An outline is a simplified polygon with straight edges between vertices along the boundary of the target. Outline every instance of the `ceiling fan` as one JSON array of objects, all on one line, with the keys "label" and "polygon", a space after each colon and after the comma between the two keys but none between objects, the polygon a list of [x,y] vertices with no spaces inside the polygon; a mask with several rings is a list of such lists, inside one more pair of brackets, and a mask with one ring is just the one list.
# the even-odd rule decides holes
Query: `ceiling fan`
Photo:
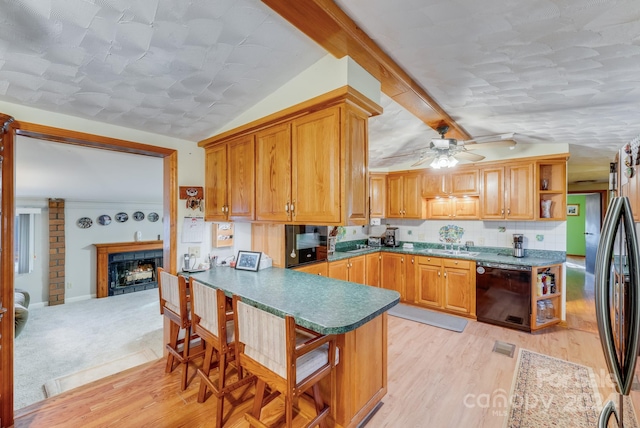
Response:
[{"label": "ceiling fan", "polygon": [[413,167],[421,165],[431,160],[431,168],[442,168],[455,166],[459,160],[467,160],[473,162],[478,162],[486,157],[470,151],[481,149],[503,147],[514,147],[517,143],[512,139],[514,134],[506,134],[494,136],[482,137],[476,139],[464,140],[458,140],[451,138],[445,138],[445,134],[449,130],[448,126],[437,127],[436,131],[440,134],[440,139],[432,139],[428,148],[392,157],[404,157],[412,155],[418,155],[419,159],[411,166]]}]

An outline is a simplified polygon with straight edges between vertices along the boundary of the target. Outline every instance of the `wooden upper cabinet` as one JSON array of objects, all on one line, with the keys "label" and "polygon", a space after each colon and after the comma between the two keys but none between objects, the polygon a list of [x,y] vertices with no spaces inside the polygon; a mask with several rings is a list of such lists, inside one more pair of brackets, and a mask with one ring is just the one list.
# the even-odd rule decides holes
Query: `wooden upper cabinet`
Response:
[{"label": "wooden upper cabinet", "polygon": [[243,136],[223,144],[207,148],[205,154],[205,217],[206,221],[253,220],[255,215],[254,206],[255,191],[254,152],[255,148],[253,136]]},{"label": "wooden upper cabinet", "polygon": [[428,170],[423,174],[422,179],[422,197],[429,198],[437,196],[441,196],[446,194],[445,185],[445,175],[441,171],[437,170]]},{"label": "wooden upper cabinet", "polygon": [[205,159],[205,219],[208,221],[227,220],[227,144],[212,147],[206,150]]},{"label": "wooden upper cabinet", "polygon": [[369,180],[370,204],[370,217],[377,218],[386,218],[386,174],[371,173]]},{"label": "wooden upper cabinet", "polygon": [[255,148],[254,137],[250,135],[239,138],[228,143],[228,187],[227,191],[228,209],[228,218],[231,220],[255,220]]},{"label": "wooden upper cabinet", "polygon": [[289,123],[276,125],[256,133],[256,220],[285,222],[291,220],[290,204],[291,200],[291,127]]},{"label": "wooden upper cabinet", "polygon": [[340,111],[338,106],[306,115],[292,121],[292,203],[293,221],[301,223],[337,223],[341,222],[340,209],[340,176],[341,172],[340,155]]},{"label": "wooden upper cabinet", "polygon": [[447,187],[449,194],[456,196],[464,196],[479,195],[479,173],[478,169],[469,169],[465,170],[453,171],[449,173],[447,183],[448,181],[448,187]]},{"label": "wooden upper cabinet", "polygon": [[[230,219],[302,224],[349,225],[366,225],[369,220],[368,133],[368,117],[382,113],[381,107],[350,87],[346,86],[197,143],[206,150],[207,220],[225,220]],[[218,155],[217,150],[227,150],[226,156]],[[226,186],[219,186],[221,180],[227,180]],[[223,175],[217,168],[227,169]],[[223,157],[227,164],[221,165]]]},{"label": "wooden upper cabinet", "polygon": [[421,193],[422,177],[420,173],[414,172],[409,173],[391,174],[387,175],[387,218],[400,218],[421,219],[425,217],[426,213],[426,202],[422,198]]},{"label": "wooden upper cabinet", "polygon": [[429,198],[433,198],[439,196],[475,196],[479,194],[480,187],[479,184],[479,172],[477,168],[470,168],[462,169],[457,169],[444,171],[440,170],[428,170],[423,174],[422,183],[422,197]]},{"label": "wooden upper cabinet", "polygon": [[342,204],[346,207],[345,214],[346,223],[352,225],[367,225],[369,218],[369,202],[368,155],[368,117],[363,111],[346,103],[341,109],[342,115],[341,119],[343,130],[342,152],[345,156],[344,173],[344,187],[342,191]]},{"label": "wooden upper cabinet", "polygon": [[481,219],[501,219],[530,220],[534,218],[534,170],[533,163],[524,163],[522,164],[514,164],[507,167],[494,167],[481,169],[482,192],[481,211]]},{"label": "wooden upper cabinet", "polygon": [[505,215],[504,203],[505,199],[504,186],[504,167],[490,167],[481,170],[481,185],[482,189],[481,206],[481,218],[486,219],[504,219]]},{"label": "wooden upper cabinet", "polygon": [[404,212],[403,217],[406,218],[420,219],[424,217],[425,208],[425,204],[421,196],[421,174],[417,173],[410,173],[405,176],[403,193],[404,201]]},{"label": "wooden upper cabinet", "polygon": [[534,218],[534,177],[534,167],[533,163],[525,163],[527,164],[513,165],[506,169],[506,199],[505,204],[507,213],[505,218],[520,220],[530,220]]},{"label": "wooden upper cabinet", "polygon": [[389,174],[387,177],[386,188],[387,192],[386,203],[386,213],[388,218],[400,218],[403,214],[403,200],[404,176],[400,174]]}]

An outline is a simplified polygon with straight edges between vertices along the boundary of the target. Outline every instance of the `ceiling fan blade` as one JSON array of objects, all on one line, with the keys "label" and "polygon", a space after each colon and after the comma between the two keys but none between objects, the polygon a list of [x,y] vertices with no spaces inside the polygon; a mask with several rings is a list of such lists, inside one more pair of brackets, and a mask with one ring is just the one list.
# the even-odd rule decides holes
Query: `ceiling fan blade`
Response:
[{"label": "ceiling fan blade", "polygon": [[492,141],[484,143],[477,143],[473,142],[465,143],[465,150],[476,150],[493,148],[510,147],[514,147],[517,143],[513,140],[499,140],[495,141]]},{"label": "ceiling fan blade", "polygon": [[413,167],[421,165],[428,162],[429,161],[433,160],[435,157],[434,155],[429,155],[431,156],[426,156],[420,159],[411,165],[411,167]]},{"label": "ceiling fan blade", "polygon": [[455,154],[454,157],[464,160],[467,160],[472,162],[476,162],[484,159],[486,157],[478,154],[462,151]]}]

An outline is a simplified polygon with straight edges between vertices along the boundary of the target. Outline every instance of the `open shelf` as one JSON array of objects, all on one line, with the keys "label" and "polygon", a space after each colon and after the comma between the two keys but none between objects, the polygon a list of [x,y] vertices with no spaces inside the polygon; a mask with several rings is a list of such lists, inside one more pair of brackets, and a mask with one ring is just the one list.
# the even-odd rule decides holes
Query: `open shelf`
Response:
[{"label": "open shelf", "polygon": [[[531,331],[534,331],[555,325],[561,322],[562,306],[562,286],[563,288],[562,264],[545,266],[536,266],[532,268],[531,283],[531,291],[532,295],[531,302],[531,318],[530,323],[531,327]],[[547,274],[552,277],[556,287],[556,292],[538,296],[537,293],[537,279],[539,274]],[[538,302],[548,300],[553,302],[553,317],[547,319],[539,324],[537,320]]]},{"label": "open shelf", "polygon": [[[559,161],[540,161],[536,163],[536,172],[538,181],[536,195],[536,200],[538,205],[536,219],[542,221],[557,221],[566,220],[566,196],[567,190],[566,159]],[[550,212],[550,217],[543,217],[542,201],[551,201]]]}]

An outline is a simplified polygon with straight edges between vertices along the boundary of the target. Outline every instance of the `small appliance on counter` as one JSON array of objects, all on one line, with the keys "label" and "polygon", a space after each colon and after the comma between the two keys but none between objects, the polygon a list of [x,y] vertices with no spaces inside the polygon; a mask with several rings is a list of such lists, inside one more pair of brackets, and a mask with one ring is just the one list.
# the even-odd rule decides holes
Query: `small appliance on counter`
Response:
[{"label": "small appliance on counter", "polygon": [[399,246],[399,236],[400,230],[396,227],[389,227],[386,229],[385,236],[385,246],[390,247],[395,247]]},{"label": "small appliance on counter", "polygon": [[513,256],[519,258],[524,257],[524,250],[523,246],[524,242],[524,238],[523,234],[513,234]]},{"label": "small appliance on counter", "polygon": [[385,242],[386,235],[383,235],[379,236],[370,236],[368,239],[368,246],[373,247],[382,247]]}]

